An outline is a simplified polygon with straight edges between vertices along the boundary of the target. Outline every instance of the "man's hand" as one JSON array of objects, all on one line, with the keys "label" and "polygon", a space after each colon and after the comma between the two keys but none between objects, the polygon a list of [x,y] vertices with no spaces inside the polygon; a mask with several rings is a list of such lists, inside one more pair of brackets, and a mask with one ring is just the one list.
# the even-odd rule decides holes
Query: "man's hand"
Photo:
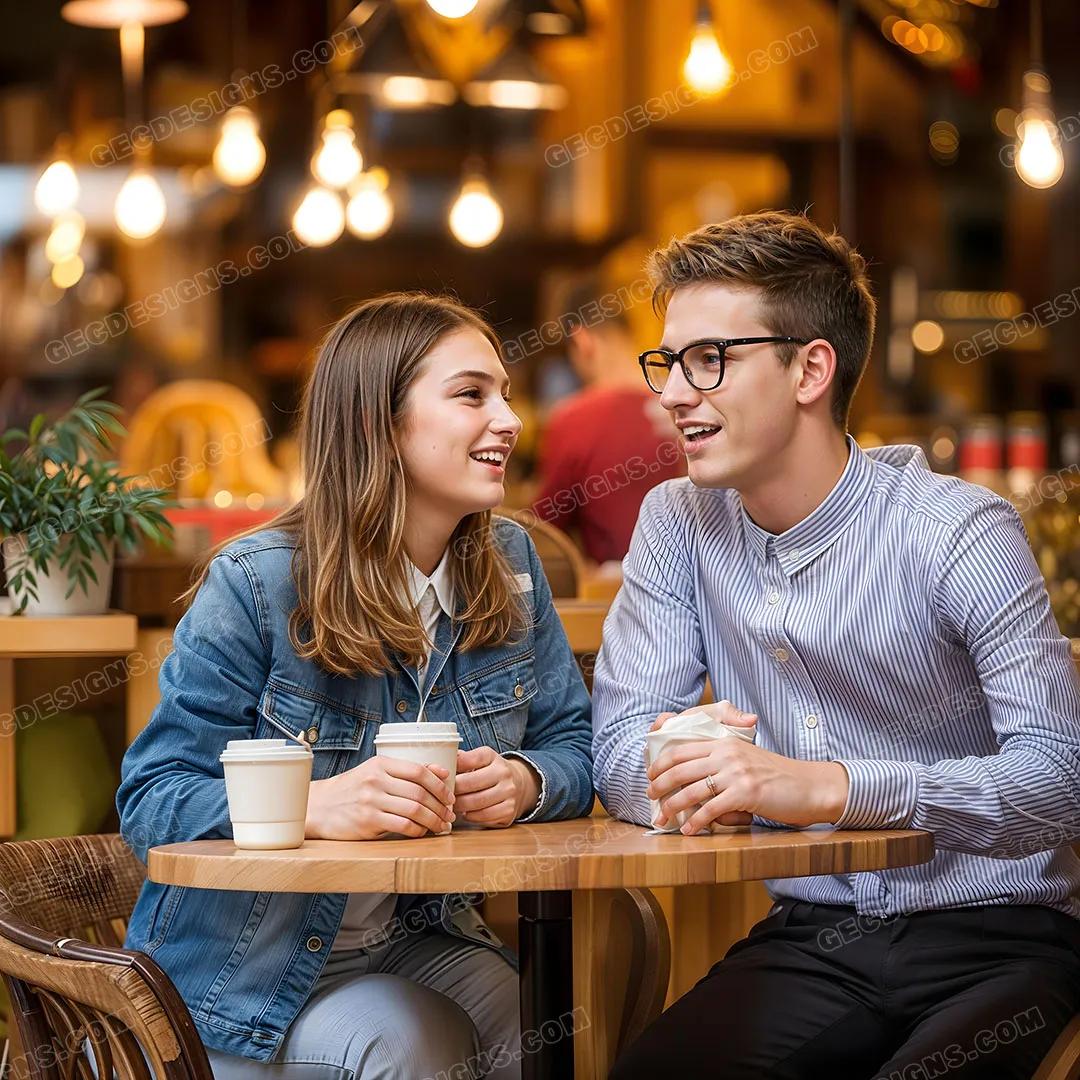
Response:
[{"label": "man's hand", "polygon": [[726,725],[740,727],[754,727],[758,721],[758,716],[739,709],[726,699],[718,702],[696,706],[681,713],[666,712],[659,715],[650,727],[650,732],[658,730],[670,719],[677,716],[683,716],[693,713],[704,713],[713,719]]},{"label": "man's hand", "polygon": [[[730,825],[747,823],[754,814],[782,823],[800,827],[822,822],[835,822],[843,812],[848,792],[848,776],[843,766],[835,762],[805,761],[787,758],[735,737],[678,745],[664,752],[648,769],[648,796],[661,802],[661,815],[655,824],[662,826],[680,811],[702,804],[681,829],[688,836],[708,829],[713,824]],[[757,720],[750,714],[741,713],[726,701],[706,708],[724,722],[748,726]],[[711,775],[716,794],[712,794],[707,779]],[[661,726],[664,716],[653,727]]]},{"label": "man's hand", "polygon": [[532,768],[519,758],[504,758],[491,747],[482,746],[472,750],[458,752],[455,792],[455,811],[467,821],[490,827],[507,827],[533,809],[539,799],[540,782]]}]

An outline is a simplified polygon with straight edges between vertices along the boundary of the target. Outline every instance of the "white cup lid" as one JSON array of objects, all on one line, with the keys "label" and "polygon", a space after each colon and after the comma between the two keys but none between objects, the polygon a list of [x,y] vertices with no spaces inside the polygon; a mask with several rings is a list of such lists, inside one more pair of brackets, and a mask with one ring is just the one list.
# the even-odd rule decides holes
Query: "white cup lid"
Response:
[{"label": "white cup lid", "polygon": [[229,740],[226,749],[220,756],[219,760],[224,763],[234,761],[272,761],[305,759],[311,756],[311,750],[300,745],[296,742],[282,738],[273,739],[253,739]]},{"label": "white cup lid", "polygon": [[375,737],[375,743],[416,744],[428,743],[459,744],[463,738],[455,732],[433,732],[429,734],[424,732],[399,732],[380,730]]}]

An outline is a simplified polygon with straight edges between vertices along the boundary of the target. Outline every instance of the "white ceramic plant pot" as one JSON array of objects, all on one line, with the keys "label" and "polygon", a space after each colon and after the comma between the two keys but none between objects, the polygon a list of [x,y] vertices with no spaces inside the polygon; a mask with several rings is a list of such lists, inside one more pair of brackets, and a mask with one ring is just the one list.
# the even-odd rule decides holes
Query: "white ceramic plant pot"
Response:
[{"label": "white ceramic plant pot", "polygon": [[[105,542],[107,558],[95,552],[90,563],[97,578],[97,582],[87,579],[87,593],[78,585],[70,596],[65,596],[71,584],[66,567],[61,569],[57,563],[59,554],[47,563],[46,570],[34,570],[38,600],[27,594],[27,603],[23,613],[30,617],[84,615],[94,615],[104,613],[109,607],[115,553],[113,541]],[[17,609],[23,596],[21,591],[14,595],[14,605]]]}]

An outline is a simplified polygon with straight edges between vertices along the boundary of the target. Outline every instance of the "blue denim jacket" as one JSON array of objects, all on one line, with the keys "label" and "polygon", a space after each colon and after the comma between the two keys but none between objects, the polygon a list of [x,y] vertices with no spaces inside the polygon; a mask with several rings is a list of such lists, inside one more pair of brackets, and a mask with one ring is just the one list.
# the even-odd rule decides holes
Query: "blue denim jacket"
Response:
[{"label": "blue denim jacket", "polygon": [[[289,567],[294,545],[282,532],[266,531],[233,543],[213,561],[208,578],[176,630],[173,650],[160,669],[161,704],[125,757],[117,800],[122,834],[142,860],[152,845],[232,836],[220,755],[228,740],[306,732],[314,750],[313,779],[321,779],[355,767],[374,753],[374,739],[381,723],[416,720],[419,700],[415,669],[397,662],[383,676],[347,678],[330,674],[297,656],[288,638],[288,618],[297,601]],[[206,1046],[264,1061],[272,1058],[320,974],[341,921],[347,894],[281,894],[192,889],[145,883],[128,927],[127,946],[149,953],[179,987]],[[455,652],[458,627],[442,614],[430,663],[426,719],[457,722],[464,750],[484,744],[526,760],[541,774],[542,789],[537,808],[524,820],[544,821],[582,816],[592,807],[590,702],[530,538],[517,524],[496,518],[493,533],[512,566],[520,591],[531,598],[532,626],[512,645]],[[511,956],[461,897],[400,897],[395,927],[435,926]]]}]

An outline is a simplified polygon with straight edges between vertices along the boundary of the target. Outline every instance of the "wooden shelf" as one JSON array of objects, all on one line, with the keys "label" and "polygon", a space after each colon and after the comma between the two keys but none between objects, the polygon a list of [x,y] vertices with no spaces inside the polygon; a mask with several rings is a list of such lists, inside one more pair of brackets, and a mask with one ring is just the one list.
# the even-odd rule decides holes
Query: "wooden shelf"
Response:
[{"label": "wooden shelf", "polygon": [[15,713],[14,667],[16,659],[43,658],[111,656],[127,656],[136,648],[137,620],[134,615],[120,612],[109,612],[102,615],[60,617],[0,616],[0,838],[10,837],[16,830]]},{"label": "wooden shelf", "polygon": [[0,656],[14,658],[126,655],[136,648],[137,619],[135,615],[121,612],[109,612],[102,615],[56,617],[0,616]]}]

